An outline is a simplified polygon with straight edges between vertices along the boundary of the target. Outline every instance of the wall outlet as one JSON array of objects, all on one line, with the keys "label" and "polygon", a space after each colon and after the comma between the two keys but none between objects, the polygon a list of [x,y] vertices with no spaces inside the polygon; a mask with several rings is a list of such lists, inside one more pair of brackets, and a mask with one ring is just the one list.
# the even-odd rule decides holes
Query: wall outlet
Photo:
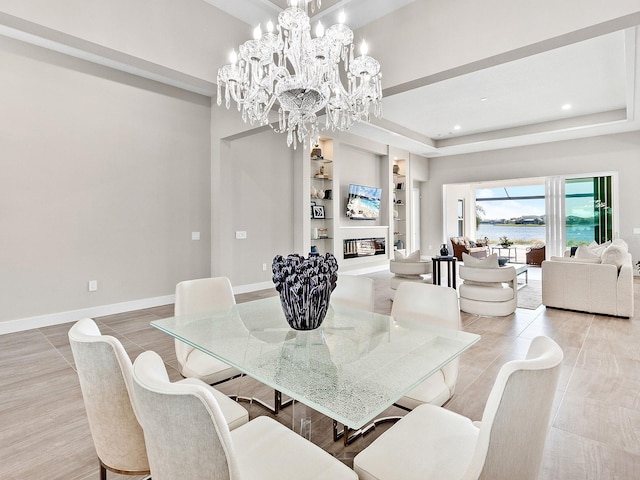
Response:
[{"label": "wall outlet", "polygon": [[89,292],[93,292],[98,290],[98,284],[97,280],[90,280],[88,283],[88,290]]},{"label": "wall outlet", "polygon": [[262,265],[262,270],[265,271],[267,270],[267,265],[268,264],[264,263]]},{"label": "wall outlet", "polygon": [[200,240],[200,232],[192,232],[191,235],[191,239],[194,240]]},{"label": "wall outlet", "polygon": [[245,231],[236,231],[235,234],[236,239],[246,239],[247,237],[247,232]]},{"label": "wall outlet", "polygon": [[431,250],[432,250],[432,245],[428,245],[428,249]]},{"label": "wall outlet", "polygon": [[640,228],[637,228],[637,227],[633,229],[633,234],[635,234],[640,235]]}]

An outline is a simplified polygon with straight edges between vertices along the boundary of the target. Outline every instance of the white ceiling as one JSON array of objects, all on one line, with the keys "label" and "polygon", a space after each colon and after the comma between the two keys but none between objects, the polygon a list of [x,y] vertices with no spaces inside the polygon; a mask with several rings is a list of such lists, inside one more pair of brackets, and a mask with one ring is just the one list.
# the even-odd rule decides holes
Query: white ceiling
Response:
[{"label": "white ceiling", "polygon": [[[612,33],[424,86],[385,96],[383,100],[383,120],[353,126],[351,132],[430,157],[493,149],[640,129],[640,103],[635,94],[640,84],[640,73],[638,68],[636,28]],[[313,23],[320,19],[327,25],[336,22],[331,17],[343,9],[347,14],[347,22],[354,30],[407,4],[414,0],[387,1],[379,0],[323,0],[320,12],[311,13]],[[286,8],[286,0],[205,0],[252,25],[274,18],[281,9]],[[565,103],[572,107],[563,110]]]}]

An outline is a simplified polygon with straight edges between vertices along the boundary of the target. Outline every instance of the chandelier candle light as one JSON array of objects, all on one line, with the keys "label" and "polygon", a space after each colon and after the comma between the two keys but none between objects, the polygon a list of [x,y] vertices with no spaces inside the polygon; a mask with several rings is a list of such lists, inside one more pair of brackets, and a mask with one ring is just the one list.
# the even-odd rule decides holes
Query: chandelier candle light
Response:
[{"label": "chandelier candle light", "polygon": [[[220,68],[217,77],[217,104],[222,104],[221,89],[225,86],[225,106],[229,109],[231,98],[235,101],[244,121],[264,125],[269,124],[269,115],[277,100],[278,116],[277,132],[287,132],[287,145],[306,144],[307,136],[313,145],[319,139],[318,112],[325,108],[326,130],[348,130],[356,121],[369,121],[371,108],[376,117],[380,117],[382,93],[380,63],[367,55],[367,44],[363,41],[360,50],[361,55],[354,58],[353,32],[344,22],[344,13],[340,14],[339,23],[324,29],[320,22],[315,29],[315,39],[311,35],[310,20],[306,10],[309,0],[288,0],[289,7],[279,14],[276,28],[270,20],[263,34],[259,24],[254,31],[254,39],[247,41],[239,47],[239,55],[233,50],[230,59],[231,63]],[[346,87],[342,82],[340,75],[340,62],[345,66]],[[316,2],[320,6],[320,0],[310,0]]]}]

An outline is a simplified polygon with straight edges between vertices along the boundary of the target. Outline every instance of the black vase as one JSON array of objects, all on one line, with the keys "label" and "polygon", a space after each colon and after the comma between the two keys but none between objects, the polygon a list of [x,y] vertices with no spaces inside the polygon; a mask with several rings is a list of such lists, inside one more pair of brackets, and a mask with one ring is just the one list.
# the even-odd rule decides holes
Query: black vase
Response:
[{"label": "black vase", "polygon": [[440,250],[440,255],[443,256],[447,256],[449,255],[449,251],[447,246],[446,244],[442,244]]},{"label": "black vase", "polygon": [[275,257],[272,266],[274,275],[273,280],[279,295],[285,318],[291,327],[296,330],[311,330],[319,327],[323,321],[328,310],[331,293],[336,285],[338,264],[333,254],[328,253],[323,256],[318,254],[310,254],[308,259],[296,254],[289,255],[286,259],[279,255]]}]

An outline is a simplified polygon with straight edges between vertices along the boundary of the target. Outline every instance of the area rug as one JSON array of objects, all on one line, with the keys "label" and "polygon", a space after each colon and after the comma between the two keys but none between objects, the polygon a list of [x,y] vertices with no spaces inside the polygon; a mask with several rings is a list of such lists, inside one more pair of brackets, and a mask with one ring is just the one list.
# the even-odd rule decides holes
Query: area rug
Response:
[{"label": "area rug", "polygon": [[542,304],[542,289],[540,280],[532,280],[530,279],[528,283],[517,291],[517,308],[530,309],[534,310]]}]

